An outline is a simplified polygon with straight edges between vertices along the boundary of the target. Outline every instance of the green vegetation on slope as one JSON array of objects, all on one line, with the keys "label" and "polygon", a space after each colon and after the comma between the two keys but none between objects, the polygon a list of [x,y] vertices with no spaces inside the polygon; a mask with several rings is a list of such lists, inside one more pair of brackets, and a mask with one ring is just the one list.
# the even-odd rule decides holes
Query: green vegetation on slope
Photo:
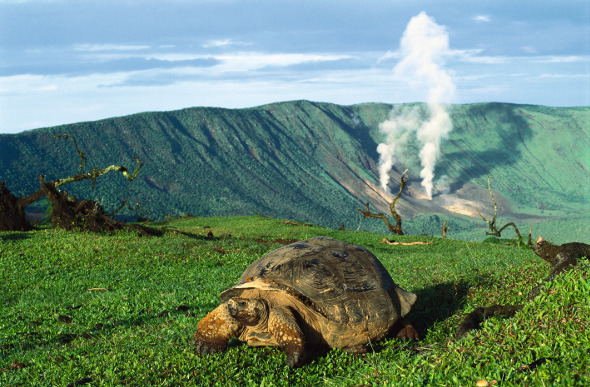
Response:
[{"label": "green vegetation on slope", "polygon": [[[338,231],[296,222],[258,217],[233,217],[229,218],[190,218],[161,224],[168,230],[163,237],[146,238],[127,231],[106,235],[49,230],[26,232],[0,233],[0,385],[8,385],[169,385],[274,385],[420,385],[474,385],[477,380],[497,381],[503,386],[538,385],[588,386],[590,365],[588,329],[590,297],[589,264],[583,264],[570,273],[560,276],[546,291],[511,318],[491,318],[460,342],[451,338],[463,315],[478,306],[499,303],[521,303],[524,297],[548,271],[547,265],[529,250],[505,246],[414,236],[395,237],[402,241],[434,241],[434,245],[392,246],[378,243],[385,235],[362,232]],[[285,364],[285,354],[276,348],[250,348],[234,340],[225,353],[198,358],[189,344],[199,319],[219,304],[218,293],[235,284],[244,269],[259,256],[288,242],[323,235],[368,247],[383,263],[397,283],[420,297],[411,314],[424,339],[413,344],[392,340],[372,344],[370,354],[356,357],[334,349],[309,365],[291,372]]]},{"label": "green vegetation on slope", "polygon": [[588,197],[590,158],[590,108],[552,108],[540,106],[501,104],[474,104],[454,107],[452,114],[454,129],[448,145],[443,148],[440,173],[448,175],[460,182],[475,180],[483,183],[489,172],[493,175],[492,187],[510,199],[512,205],[519,207],[521,211],[542,214],[549,212],[561,213],[578,208],[588,209]]},{"label": "green vegetation on slope", "polygon": [[[389,115],[393,105],[373,104],[346,106],[305,101],[295,101],[242,109],[195,108],[160,113],[156,112],[35,130],[15,135],[0,135],[0,179],[7,179],[7,187],[19,196],[38,190],[38,174],[46,174],[48,180],[76,173],[78,160],[71,142],[51,137],[63,133],[74,135],[89,161],[87,168],[116,164],[133,166],[133,154],[144,163],[140,177],[131,184],[119,176],[101,179],[93,192],[90,182],[80,182],[63,188],[81,197],[95,199],[114,210],[125,197],[135,204],[137,200],[152,219],[179,215],[216,216],[261,214],[310,222],[336,228],[343,222],[350,228],[358,228],[359,216],[356,209],[368,201],[382,211],[387,211],[387,204],[379,187],[377,144],[383,140],[378,127]],[[590,108],[557,108],[504,104],[453,105],[451,112],[454,128],[442,146],[436,176],[450,177],[450,194],[473,202],[480,208],[493,208],[484,183],[488,173],[492,171],[492,186],[499,198],[500,218],[515,221],[526,232],[530,224],[552,241],[587,240],[590,228],[585,220],[590,213],[589,187]],[[449,221],[451,238],[484,239],[485,225],[477,216],[467,217],[447,209],[449,203],[437,196],[432,200],[399,201],[406,231],[415,234],[440,235],[440,223],[428,223],[432,216]],[[418,146],[411,142],[393,173],[409,168],[410,187],[419,187],[420,164],[416,157]],[[381,222],[363,221],[362,229],[386,231]]]}]

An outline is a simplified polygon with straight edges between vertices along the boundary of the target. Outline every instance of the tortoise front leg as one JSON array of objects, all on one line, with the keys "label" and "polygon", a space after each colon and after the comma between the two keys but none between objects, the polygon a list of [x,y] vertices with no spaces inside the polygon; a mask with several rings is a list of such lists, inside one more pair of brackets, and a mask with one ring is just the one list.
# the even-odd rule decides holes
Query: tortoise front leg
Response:
[{"label": "tortoise front leg", "polygon": [[287,356],[287,363],[290,368],[295,368],[304,364],[305,360],[305,354],[304,350],[305,342],[304,336],[302,331],[298,325],[292,312],[287,307],[273,307],[270,312],[268,322],[268,330],[270,334]]},{"label": "tortoise front leg", "polygon": [[230,314],[226,303],[223,303],[214,310],[205,316],[198,324],[192,344],[195,345],[197,353],[201,355],[206,354],[211,354],[224,351],[230,338],[238,336],[240,325]]}]

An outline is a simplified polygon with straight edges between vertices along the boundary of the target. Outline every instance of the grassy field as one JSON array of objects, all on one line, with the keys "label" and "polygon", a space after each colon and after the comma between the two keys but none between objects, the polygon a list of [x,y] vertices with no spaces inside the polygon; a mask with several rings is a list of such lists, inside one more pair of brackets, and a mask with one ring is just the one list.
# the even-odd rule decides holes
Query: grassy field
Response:
[{"label": "grassy field", "polygon": [[[167,230],[162,237],[141,237],[132,231],[101,235],[47,229],[24,233],[0,233],[0,385],[7,386],[217,385],[278,386],[345,385],[349,386],[416,385],[473,386],[482,379],[494,386],[590,385],[590,341],[587,334],[590,317],[589,265],[585,263],[551,283],[542,295],[527,303],[513,318],[488,318],[481,329],[456,342],[452,337],[464,314],[481,305],[523,302],[525,295],[548,273],[548,266],[528,249],[455,240],[412,236],[394,238],[401,241],[432,241],[433,245],[391,246],[379,243],[385,235],[364,232],[338,231],[300,223],[260,217],[183,218],[157,225]],[[424,339],[418,342],[385,341],[371,344],[369,354],[357,357],[334,349],[301,369],[291,370],[285,365],[285,355],[278,348],[251,348],[233,340],[225,353],[198,357],[189,344],[199,319],[219,304],[218,293],[235,284],[244,269],[259,256],[284,244],[319,235],[327,236],[368,247],[384,264],[397,284],[417,294],[420,300],[410,314]]]}]

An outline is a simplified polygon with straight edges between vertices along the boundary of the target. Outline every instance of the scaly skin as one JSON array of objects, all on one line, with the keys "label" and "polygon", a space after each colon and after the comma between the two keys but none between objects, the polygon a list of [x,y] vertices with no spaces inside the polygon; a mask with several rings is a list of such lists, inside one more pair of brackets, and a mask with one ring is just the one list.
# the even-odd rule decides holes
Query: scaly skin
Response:
[{"label": "scaly skin", "polygon": [[295,368],[305,364],[305,354],[304,347],[305,343],[303,333],[297,323],[291,311],[285,307],[273,307],[270,312],[268,322],[268,330],[278,344],[285,352],[287,356],[287,363],[290,368]]},{"label": "scaly skin", "polygon": [[241,325],[237,323],[230,314],[227,307],[227,303],[223,303],[201,320],[198,325],[193,340],[193,345],[195,345],[197,353],[201,355],[206,354],[211,354],[220,352],[226,349],[229,339],[238,335]]}]

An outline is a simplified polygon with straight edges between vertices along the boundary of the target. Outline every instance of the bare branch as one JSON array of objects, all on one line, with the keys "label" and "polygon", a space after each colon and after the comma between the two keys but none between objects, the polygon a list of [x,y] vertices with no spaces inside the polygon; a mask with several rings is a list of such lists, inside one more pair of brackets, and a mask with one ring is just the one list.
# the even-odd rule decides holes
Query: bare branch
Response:
[{"label": "bare branch", "polygon": [[365,218],[375,218],[382,219],[385,223],[389,229],[389,230],[393,232],[397,235],[404,235],[402,234],[398,234],[397,231],[397,224],[396,226],[392,225],[387,217],[382,213],[371,213],[369,208],[369,204],[367,201],[366,206],[366,211],[363,211],[357,208],[357,212],[358,210],[364,217]]},{"label": "bare branch", "polygon": [[446,226],[447,224],[447,220],[445,220],[442,227],[442,238],[445,239],[446,239],[446,234],[449,229],[450,228]]},{"label": "bare branch", "polygon": [[496,233],[486,233],[488,235],[497,235],[499,238],[501,233],[506,227],[511,226],[514,228],[519,240],[522,240],[522,237],[517,227],[513,222],[509,222],[496,231]]},{"label": "bare branch", "polygon": [[60,137],[71,138],[74,142],[74,146],[75,144],[76,151],[80,157],[80,161],[79,170],[78,174],[81,174],[84,167],[87,161],[87,159],[85,156],[85,152],[80,151],[76,140],[75,137],[67,134],[63,134],[59,135],[53,137],[55,138],[62,138]]},{"label": "bare branch", "polygon": [[392,225],[387,217],[382,213],[371,213],[369,207],[369,202],[366,203],[366,211],[361,211],[363,210],[357,208],[357,211],[361,213],[365,218],[375,218],[382,219],[385,223],[391,232],[392,232],[396,235],[403,235],[401,224],[401,218],[395,209],[395,206],[400,197],[403,190],[407,184],[408,180],[405,176],[408,170],[407,168],[401,176],[401,183],[399,191],[396,197],[390,204],[390,210],[392,215],[396,222],[396,225]]},{"label": "bare branch", "polygon": [[488,184],[488,190],[492,199],[494,207],[494,214],[492,220],[488,220],[483,216],[479,210],[477,210],[481,218],[487,223],[490,230],[489,232],[486,232],[486,235],[501,237],[501,233],[506,227],[511,226],[513,227],[518,237],[519,243],[523,239],[516,225],[512,222],[507,223],[499,229],[497,228],[496,224],[497,210],[497,206],[491,189],[490,178],[491,173],[490,173],[487,180]]},{"label": "bare branch", "polygon": [[396,224],[399,228],[400,234],[401,232],[401,218],[400,216],[395,209],[395,206],[397,202],[401,196],[402,192],[406,185],[409,179],[405,178],[405,174],[407,173],[408,169],[406,169],[402,175],[401,178],[401,182],[399,191],[396,197],[390,204],[390,211],[392,215],[396,221]]}]

